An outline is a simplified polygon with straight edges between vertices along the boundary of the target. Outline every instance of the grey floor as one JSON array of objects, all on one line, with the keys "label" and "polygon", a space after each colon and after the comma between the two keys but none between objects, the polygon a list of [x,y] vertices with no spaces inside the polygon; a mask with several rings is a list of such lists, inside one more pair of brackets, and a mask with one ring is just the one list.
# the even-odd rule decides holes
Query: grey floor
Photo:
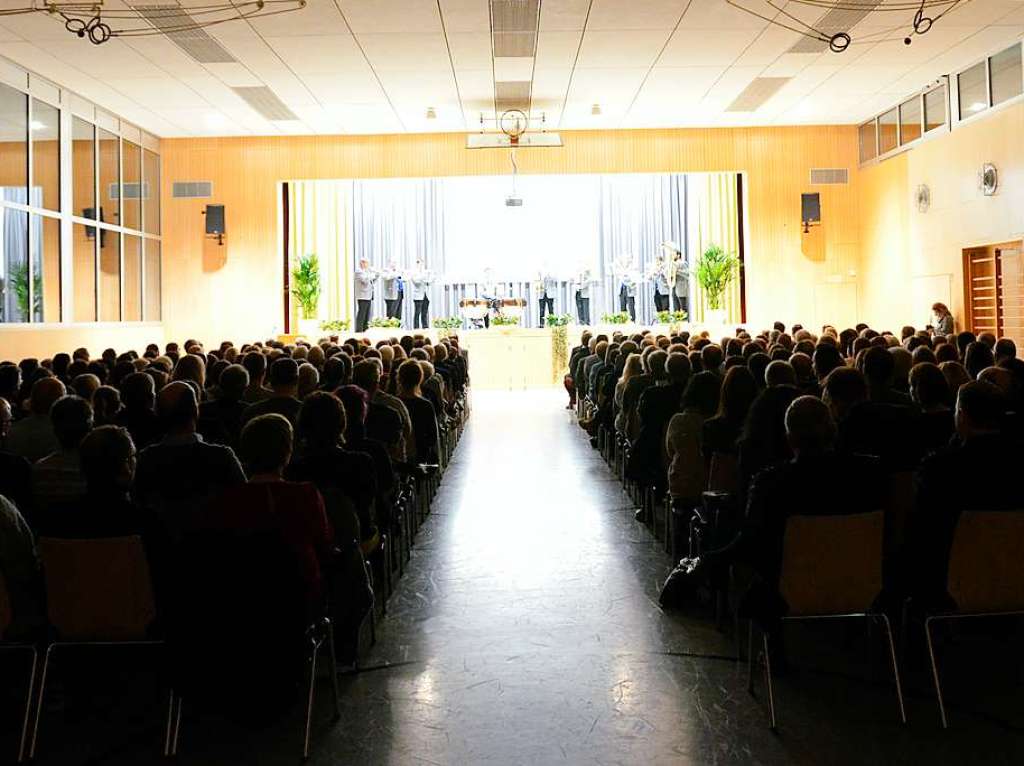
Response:
[{"label": "grey floor", "polygon": [[[794,669],[776,682],[780,733],[769,732],[761,682],[755,698],[746,693],[746,664],[736,662],[733,636],[717,631],[707,615],[671,616],[658,609],[657,592],[670,564],[661,546],[634,519],[628,499],[564,407],[564,393],[543,391],[504,393],[476,392],[471,420],[379,630],[377,643],[365,656],[361,671],[342,678],[343,718],[332,727],[328,719],[329,696],[323,693],[314,732],[314,764],[760,764],[1024,764],[1024,707],[1021,694],[1020,631],[1010,625],[997,640],[967,636],[943,653],[953,667],[949,680],[952,729],[942,732],[925,670],[912,647],[906,672],[909,725],[900,726],[884,657],[863,631],[840,628],[793,629],[788,648]],[[159,762],[159,708],[138,703],[126,722],[112,714],[99,721],[71,724],[52,712],[45,721],[40,758],[68,764]],[[241,731],[207,721],[186,721],[179,759],[185,764],[277,764],[298,762],[298,718],[262,732]]]}]

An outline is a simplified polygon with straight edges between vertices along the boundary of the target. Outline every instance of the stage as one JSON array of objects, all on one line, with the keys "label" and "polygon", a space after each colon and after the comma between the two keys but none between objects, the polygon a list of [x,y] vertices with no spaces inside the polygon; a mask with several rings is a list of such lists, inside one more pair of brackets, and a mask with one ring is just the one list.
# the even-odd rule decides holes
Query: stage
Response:
[{"label": "stage", "polygon": [[[647,329],[656,334],[670,335],[682,330],[696,335],[706,330],[715,343],[735,332],[735,326],[710,326],[697,323],[683,323],[675,325],[606,324],[586,328],[574,325],[556,328],[526,328],[506,326],[456,331],[460,344],[468,353],[472,386],[477,390],[519,390],[560,385],[567,370],[568,359],[572,348],[579,344],[582,331],[587,328],[594,334],[605,334],[610,338],[615,331],[629,335]],[[409,330],[402,328],[372,328],[363,333],[338,332],[340,340],[354,336],[367,338],[375,343],[380,340],[421,333],[433,339],[450,332],[433,328],[429,330]],[[281,342],[293,342],[299,335],[280,336]]]}]

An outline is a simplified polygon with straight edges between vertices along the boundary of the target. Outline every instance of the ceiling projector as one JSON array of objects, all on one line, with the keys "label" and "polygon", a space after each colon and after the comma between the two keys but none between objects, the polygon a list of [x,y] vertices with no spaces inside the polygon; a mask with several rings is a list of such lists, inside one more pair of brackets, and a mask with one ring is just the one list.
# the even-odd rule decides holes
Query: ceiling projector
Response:
[{"label": "ceiling projector", "polygon": [[508,195],[505,200],[505,205],[508,207],[520,207],[523,205],[523,201],[522,197],[517,196],[513,195]]}]

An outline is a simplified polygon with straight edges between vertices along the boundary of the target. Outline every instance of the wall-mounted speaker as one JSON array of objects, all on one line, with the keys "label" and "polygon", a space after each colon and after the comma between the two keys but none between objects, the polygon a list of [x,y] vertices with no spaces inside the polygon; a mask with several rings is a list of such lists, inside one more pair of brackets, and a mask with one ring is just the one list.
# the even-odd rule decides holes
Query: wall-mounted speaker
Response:
[{"label": "wall-mounted speaker", "polygon": [[209,236],[218,236],[226,233],[225,224],[225,209],[224,205],[207,205],[205,211],[206,218],[205,227],[206,234]]},{"label": "wall-mounted speaker", "polygon": [[806,234],[808,227],[812,225],[820,224],[821,219],[820,202],[820,193],[803,193],[801,196],[801,220]]}]

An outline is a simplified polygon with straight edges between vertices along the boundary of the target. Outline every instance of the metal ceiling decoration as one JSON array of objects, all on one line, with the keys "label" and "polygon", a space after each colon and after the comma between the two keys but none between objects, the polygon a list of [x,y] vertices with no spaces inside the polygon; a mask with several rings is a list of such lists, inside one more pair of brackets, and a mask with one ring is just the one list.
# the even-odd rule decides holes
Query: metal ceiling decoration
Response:
[{"label": "metal ceiling decoration", "polygon": [[[842,53],[852,45],[875,43],[901,39],[905,45],[911,45],[914,37],[924,35],[949,12],[968,4],[970,0],[725,0],[729,5],[777,26],[800,34],[811,41],[834,53]],[[854,27],[872,13],[886,13],[893,23],[891,27],[866,29],[863,33],[853,32]],[[811,23],[800,16],[808,17],[817,9],[823,14]],[[804,44],[797,52],[815,52],[813,48]]]},{"label": "metal ceiling decoration", "polygon": [[174,34],[183,34],[233,21],[267,17],[304,9],[308,0],[247,0],[188,6],[181,6],[176,1],[157,6],[144,6],[145,14],[132,7],[104,7],[104,0],[92,0],[88,2],[49,2],[45,0],[33,0],[31,6],[0,10],[0,17],[33,14],[45,14],[61,22],[70,33],[98,45],[117,37],[139,37]]}]

